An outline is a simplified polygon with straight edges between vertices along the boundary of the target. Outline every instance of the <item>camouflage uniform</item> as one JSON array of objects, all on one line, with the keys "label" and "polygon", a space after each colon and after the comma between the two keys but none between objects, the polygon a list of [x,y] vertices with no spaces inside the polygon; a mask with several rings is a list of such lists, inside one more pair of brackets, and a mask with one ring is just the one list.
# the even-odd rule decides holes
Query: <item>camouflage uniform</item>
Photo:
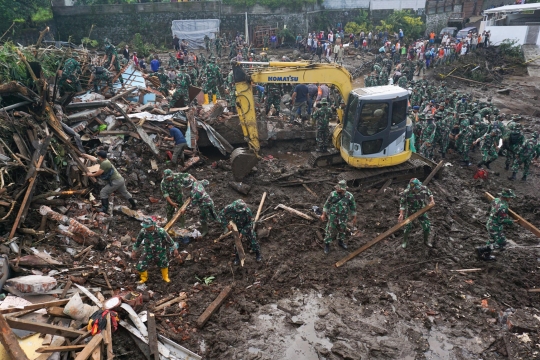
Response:
[{"label": "camouflage uniform", "polygon": [[106,68],[102,67],[94,67],[93,71],[94,77],[92,83],[94,87],[94,91],[97,92],[98,90],[98,84],[100,87],[102,81],[106,82],[106,83],[108,87],[112,87],[112,79],[113,77],[111,73]]},{"label": "camouflage uniform", "polygon": [[215,40],[215,44],[216,48],[217,56],[220,57],[222,56],[222,45],[221,40],[218,36]]},{"label": "camouflage uniform", "polygon": [[503,232],[503,225],[508,224],[513,224],[513,220],[509,216],[509,211],[507,202],[500,198],[495,198],[492,202],[489,217],[486,226],[486,228],[492,241],[487,243],[489,245],[494,243],[499,246],[503,245],[507,242]]},{"label": "camouflage uniform", "polygon": [[228,75],[227,78],[227,83],[226,85],[228,92],[226,99],[229,105],[229,107],[233,108],[236,107],[236,87],[235,87],[233,71],[231,70]]},{"label": "camouflage uniform", "polygon": [[199,215],[201,224],[205,227],[209,219],[212,220],[218,221],[218,216],[215,210],[214,203],[209,194],[205,190],[205,186],[208,186],[209,182],[207,180],[195,181],[191,179],[186,178],[183,182],[184,186],[191,186],[190,194],[191,200],[191,205],[198,206],[199,210]]},{"label": "camouflage uniform", "polygon": [[173,54],[169,53],[169,66],[170,68],[174,68],[179,64],[177,59],[176,58]]},{"label": "camouflage uniform", "polygon": [[330,131],[329,133],[329,122],[333,116],[331,108],[329,107],[326,99],[321,100],[322,107],[316,111],[313,115],[313,119],[316,121],[317,127],[316,142],[317,140],[317,151],[326,152],[328,147]]},{"label": "camouflage uniform", "polygon": [[487,132],[481,137],[477,140],[484,141],[481,147],[482,155],[482,161],[479,165],[485,164],[489,169],[489,163],[495,161],[498,157],[498,153],[497,149],[501,136],[501,132],[498,128],[494,128],[491,132]]},{"label": "camouflage uniform", "polygon": [[512,170],[515,175],[520,167],[523,163],[523,176],[522,180],[525,180],[529,173],[529,169],[531,162],[535,156],[538,156],[539,140],[536,133],[532,138],[527,140],[523,142],[518,151],[513,162],[512,166]]},{"label": "camouflage uniform", "polygon": [[510,165],[513,163],[519,151],[521,146],[525,139],[522,133],[522,127],[520,123],[512,121],[506,125],[506,132],[504,138],[505,146],[507,150],[506,161],[505,160],[506,169],[509,169]]},{"label": "camouflage uniform", "polygon": [[253,229],[253,220],[254,220],[252,212],[243,200],[239,199],[228,205],[219,213],[219,220],[224,228],[228,225],[229,221],[233,221],[237,227],[239,231],[250,245],[252,250],[256,253],[260,252],[260,247],[256,239],[256,235]]},{"label": "camouflage uniform", "polygon": [[[400,196],[400,211],[403,211],[404,219],[420,210],[426,206],[433,195],[430,190],[417,179],[412,179],[407,187]],[[424,240],[426,243],[431,230],[431,224],[426,212],[417,218],[420,223],[424,233]],[[406,247],[408,235],[411,230],[413,222],[409,222],[404,228],[404,247]]]},{"label": "camouflage uniform", "polygon": [[210,49],[210,39],[207,34],[206,36],[205,34],[204,38],[205,48],[208,53]]},{"label": "camouflage uniform", "polygon": [[[164,177],[161,182],[160,187],[162,194],[164,198],[170,197],[171,200],[176,203],[180,206],[183,204],[183,200],[182,185],[184,180],[190,176],[188,173],[172,173],[172,171],[167,172],[168,169],[164,171]],[[167,217],[167,221],[170,221],[174,215],[175,211],[175,208],[167,202],[166,209]],[[173,179],[169,181],[166,177],[172,175]],[[182,218],[180,221],[182,222]]]},{"label": "camouflage uniform", "polygon": [[434,142],[436,131],[437,126],[432,122],[428,121],[422,132],[420,140],[420,150],[421,154],[427,158],[432,159],[434,151],[433,146],[434,148]]},{"label": "camouflage uniform", "polygon": [[82,91],[81,85],[77,75],[81,74],[81,70],[80,65],[75,59],[70,58],[65,61],[63,69],[61,78],[59,80],[58,85],[59,89],[69,92]]},{"label": "camouflage uniform", "polygon": [[283,94],[280,84],[274,83],[270,83],[266,85],[266,92],[267,96],[266,107],[265,109],[267,114],[269,112],[272,104],[276,110],[276,115],[279,115],[280,112],[281,98]]},{"label": "camouflage uniform", "polygon": [[[343,243],[346,233],[349,216],[356,217],[356,203],[354,197],[350,192],[346,191],[342,194],[341,194],[336,191],[332,191],[325,203],[322,211],[328,215],[328,220],[326,228],[324,241],[326,245],[331,243],[334,237],[338,239],[339,243]],[[343,182],[346,189],[346,183],[340,180],[340,185]]]},{"label": "camouflage uniform", "polygon": [[183,99],[184,103],[184,106],[188,106],[190,102],[189,99],[189,86],[191,85],[191,81],[190,76],[183,72],[180,72],[175,80],[176,89],[171,98],[169,105],[170,108],[174,107],[174,105],[179,99]]},{"label": "camouflage uniform", "polygon": [[397,84],[398,86],[405,89],[407,88],[407,77],[405,75],[401,75],[397,82]]},{"label": "camouflage uniform", "polygon": [[220,71],[218,66],[211,62],[206,66],[205,71],[206,82],[203,85],[203,92],[206,94],[219,96],[218,85],[218,80],[220,75]]},{"label": "camouflage uniform", "polygon": [[[117,51],[114,45],[113,45],[107,40],[105,43],[105,51],[108,58],[105,64],[104,63],[104,67],[109,68],[111,64],[113,55],[115,59],[113,64],[116,71],[118,72],[121,70],[119,58]],[[123,84],[123,80],[122,76],[119,76],[119,81]]]},{"label": "camouflage uniform", "polygon": [[418,59],[416,63],[417,76],[420,76],[420,72],[422,71],[424,76],[425,74],[425,61],[421,59]]},{"label": "camouflage uniform", "polygon": [[[461,119],[459,123],[459,133],[460,133],[464,132],[466,128],[470,125],[470,123],[469,119],[465,117],[461,117]],[[459,136],[456,141],[455,144],[456,147],[458,152],[462,153],[463,151],[463,142],[464,138],[463,136]]]},{"label": "camouflage uniform", "polygon": [[459,114],[463,113],[467,111],[467,102],[459,101],[456,106],[456,112]]},{"label": "camouflage uniform", "polygon": [[162,69],[160,69],[160,70],[156,75],[158,78],[160,82],[160,86],[158,89],[165,97],[169,96],[169,91],[168,93],[169,88],[169,84],[170,78],[164,73]]},{"label": "camouflage uniform", "polygon": [[472,125],[469,125],[464,131],[460,132],[460,139],[463,138],[462,141],[462,146],[461,153],[463,157],[463,161],[470,163],[469,152],[473,142],[476,137],[476,133],[475,124]]},{"label": "camouflage uniform", "polygon": [[133,251],[137,251],[141,245],[145,246],[143,252],[136,266],[137,271],[142,272],[146,271],[150,263],[156,263],[161,269],[169,267],[169,259],[168,252],[177,249],[177,245],[171,238],[164,229],[155,225],[153,231],[148,231],[144,229],[141,230],[133,247]]}]

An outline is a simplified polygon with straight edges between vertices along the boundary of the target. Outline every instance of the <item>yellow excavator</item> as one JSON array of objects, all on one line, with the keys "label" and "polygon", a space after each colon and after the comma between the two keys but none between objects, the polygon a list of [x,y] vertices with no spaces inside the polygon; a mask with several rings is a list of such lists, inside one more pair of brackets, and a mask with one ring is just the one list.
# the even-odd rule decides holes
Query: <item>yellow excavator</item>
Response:
[{"label": "yellow excavator", "polygon": [[[250,149],[236,148],[231,155],[233,176],[239,180],[246,176],[257,162],[260,149],[255,104],[252,88],[253,83],[332,84],[339,90],[346,105],[345,109],[338,109],[338,123],[333,132],[332,141],[336,149],[327,153],[312,153],[309,161],[312,166],[325,166],[344,162],[357,169],[340,174],[340,178],[350,181],[364,182],[391,174],[393,178],[423,177],[435,163],[411,152],[410,145],[413,125],[407,117],[408,98],[409,94],[407,90],[392,85],[352,89],[352,77],[346,69],[336,64],[320,64],[304,62],[233,62],[233,72],[236,88],[236,105],[244,137],[248,143]],[[243,69],[242,65],[249,65],[257,67]]]}]

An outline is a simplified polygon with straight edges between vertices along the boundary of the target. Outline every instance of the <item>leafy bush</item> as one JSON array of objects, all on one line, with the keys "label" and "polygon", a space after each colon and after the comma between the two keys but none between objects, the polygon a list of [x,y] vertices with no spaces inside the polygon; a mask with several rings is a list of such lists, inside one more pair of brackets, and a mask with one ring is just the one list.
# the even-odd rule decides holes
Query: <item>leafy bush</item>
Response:
[{"label": "leafy bush", "polygon": [[48,7],[46,8],[39,8],[31,17],[31,18],[33,22],[42,22],[49,21],[53,19],[53,16],[52,9]]},{"label": "leafy bush", "polygon": [[86,37],[82,39],[82,44],[87,47],[91,47],[95,48],[98,47],[99,43],[97,40],[94,40],[87,37]]},{"label": "leafy bush", "polygon": [[362,30],[361,26],[358,23],[354,22],[348,22],[345,26],[345,28],[344,29],[346,34],[357,34],[361,32]]},{"label": "leafy bush", "polygon": [[498,48],[500,53],[506,56],[523,60],[523,54],[521,48],[521,46],[515,44],[518,42],[514,40],[505,39],[500,44]]},{"label": "leafy bush", "polygon": [[134,47],[134,50],[138,52],[139,57],[146,57],[150,55],[151,51],[149,44],[145,44],[140,33],[136,33],[133,38],[132,43]]},{"label": "leafy bush", "polygon": [[284,38],[284,43],[296,42],[295,41],[295,36],[290,29],[286,28],[278,31],[278,35],[280,39]]}]

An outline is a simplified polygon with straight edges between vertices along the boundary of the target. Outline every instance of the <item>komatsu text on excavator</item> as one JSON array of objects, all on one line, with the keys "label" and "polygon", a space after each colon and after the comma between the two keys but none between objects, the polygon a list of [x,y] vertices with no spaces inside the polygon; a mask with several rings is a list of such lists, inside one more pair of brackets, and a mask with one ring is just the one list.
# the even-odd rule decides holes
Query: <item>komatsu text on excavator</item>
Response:
[{"label": "komatsu text on excavator", "polygon": [[[233,64],[233,71],[236,87],[237,108],[244,135],[249,145],[249,149],[238,148],[231,154],[233,175],[238,179],[245,177],[256,163],[260,146],[258,137],[255,104],[252,89],[252,83],[319,83],[332,84],[339,90],[346,105],[345,109],[338,109],[338,122],[333,132],[332,141],[336,149],[328,153],[311,153],[310,163],[314,166],[324,166],[345,162],[354,168],[340,175],[342,179],[361,182],[375,180],[381,177],[403,178],[422,177],[435,163],[412,152],[410,146],[412,131],[412,123],[407,119],[408,91],[393,85],[352,89],[352,78],[348,71],[341,66],[333,64],[315,64],[304,62],[271,62],[265,63],[239,62]],[[260,66],[244,70],[241,64]]]}]

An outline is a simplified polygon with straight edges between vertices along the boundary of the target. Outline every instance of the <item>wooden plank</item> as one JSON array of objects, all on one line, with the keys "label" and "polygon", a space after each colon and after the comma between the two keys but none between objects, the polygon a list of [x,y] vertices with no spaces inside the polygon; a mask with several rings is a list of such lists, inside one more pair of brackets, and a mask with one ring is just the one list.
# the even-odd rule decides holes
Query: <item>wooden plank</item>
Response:
[{"label": "wooden plank", "polygon": [[232,234],[232,231],[228,231],[227,233],[220,235],[216,240],[215,238],[214,243],[216,243],[222,240]]},{"label": "wooden plank", "polygon": [[453,272],[461,272],[465,273],[472,272],[482,271],[485,269],[479,268],[473,268],[471,269],[466,269],[452,270],[449,271]]},{"label": "wooden plank", "polygon": [[428,176],[423,182],[423,185],[428,185],[429,183],[432,179],[442,167],[444,163],[444,160],[441,160],[438,164],[431,172]]},{"label": "wooden plank", "polygon": [[71,287],[72,285],[72,281],[70,280],[68,280],[63,290],[61,295],[60,296],[61,299],[64,299],[66,297],[67,293]]},{"label": "wooden plank", "polygon": [[148,322],[148,336],[150,351],[150,356],[152,360],[159,360],[158,340],[157,335],[155,317],[156,316],[152,313],[148,313],[147,324]]},{"label": "wooden plank", "polygon": [[0,314],[14,313],[17,312],[29,310],[35,310],[39,309],[46,308],[63,305],[67,304],[69,301],[69,299],[61,299],[63,300],[58,300],[47,302],[28,305],[25,306],[21,308],[14,308],[2,309],[0,310]]},{"label": "wooden plank", "polygon": [[60,326],[43,323],[39,323],[15,318],[7,317],[6,320],[9,325],[13,328],[23,330],[39,332],[45,334],[58,335],[64,337],[71,338],[75,338],[86,333],[86,332]]},{"label": "wooden plank", "polygon": [[0,315],[0,340],[8,354],[11,359],[22,360],[28,360],[28,358],[20,346],[17,338],[8,324],[7,319],[2,315]]},{"label": "wooden plank", "polygon": [[316,198],[318,198],[318,195],[305,184],[302,184],[303,187],[312,195]]},{"label": "wooden plank", "polygon": [[[509,213],[512,218],[516,219],[519,224],[530,231],[535,235],[540,238],[540,230],[537,228],[532,224],[510,209],[509,208]],[[494,199],[493,195],[487,192],[485,192],[485,196],[491,201]]]},{"label": "wooden plank", "polygon": [[540,292],[540,288],[536,288],[532,289],[528,289],[527,292],[536,293]]},{"label": "wooden plank", "polygon": [[218,296],[206,309],[197,320],[197,325],[200,329],[204,326],[211,316],[223,303],[232,291],[232,286],[226,286],[221,292]]},{"label": "wooden plank", "polygon": [[246,257],[245,252],[242,245],[240,234],[238,231],[236,224],[234,222],[230,221],[228,224],[232,226],[232,232],[234,237],[236,250],[239,256],[241,266],[243,267],[244,265],[245,259]]},{"label": "wooden plank", "polygon": [[108,360],[112,360],[115,356],[114,357],[113,347],[112,336],[111,317],[109,312],[107,315],[107,323],[106,327],[105,332],[107,336],[106,351],[106,359]]},{"label": "wooden plank", "polygon": [[91,356],[92,360],[102,360],[101,357],[101,346],[99,346],[93,351]]},{"label": "wooden plank", "polygon": [[160,305],[154,308],[154,312],[160,311],[161,310],[171,305],[184,300],[188,298],[187,297],[186,293],[182,292],[179,296]]},{"label": "wooden plank", "polygon": [[385,192],[384,191],[387,187],[391,185],[392,181],[391,177],[390,179],[387,180],[377,192],[377,194],[381,194]]},{"label": "wooden plank", "polygon": [[70,351],[79,351],[85,348],[87,346],[85,345],[71,345],[67,346],[53,346],[41,347],[35,350],[36,352],[41,353],[65,352]]},{"label": "wooden plank", "polygon": [[334,265],[337,267],[344,265],[348,261],[355,257],[372,246],[395,232],[409,223],[413,221],[426,212],[432,208],[436,204],[429,204],[400,223],[397,224],[390,229],[383,233],[378,236],[355,251],[343,258]]},{"label": "wooden plank", "polygon": [[60,307],[49,307],[51,308],[47,308],[47,315],[54,317],[66,318],[71,319],[71,317],[70,316],[63,313],[63,311],[64,309]]},{"label": "wooden plank", "polygon": [[95,349],[99,347],[103,339],[103,337],[101,333],[96,335],[95,335],[86,346],[77,356],[74,360],[85,360],[89,358],[91,356]]},{"label": "wooden plank", "polygon": [[258,208],[254,222],[257,222],[260,216],[262,209],[263,206],[267,195],[267,192],[264,192],[262,196],[262,198]]},{"label": "wooden plank", "polygon": [[180,217],[184,214],[187,207],[190,203],[191,202],[191,198],[188,198],[184,203],[182,206],[176,213],[173,217],[164,227],[165,230],[168,231]]},{"label": "wooden plank", "polygon": [[94,245],[91,245],[87,247],[80,252],[78,254],[74,255],[74,259],[78,259],[79,258],[91,250],[92,250],[93,246]]},{"label": "wooden plank", "polygon": [[[65,337],[55,336],[52,341],[51,346],[55,347],[62,346],[66,341]],[[46,360],[52,355],[49,353],[45,353],[41,355],[40,355],[35,359],[33,360]]]},{"label": "wooden plank", "polygon": [[287,211],[298,216],[307,220],[311,221],[315,220],[310,216],[305,214],[297,210],[286,206],[282,204],[279,204],[275,209],[275,210],[280,209],[286,210]]},{"label": "wooden plank", "polygon": [[171,294],[167,296],[162,299],[158,300],[160,301],[155,302],[154,306],[158,306],[174,298],[175,296],[172,294]]}]

